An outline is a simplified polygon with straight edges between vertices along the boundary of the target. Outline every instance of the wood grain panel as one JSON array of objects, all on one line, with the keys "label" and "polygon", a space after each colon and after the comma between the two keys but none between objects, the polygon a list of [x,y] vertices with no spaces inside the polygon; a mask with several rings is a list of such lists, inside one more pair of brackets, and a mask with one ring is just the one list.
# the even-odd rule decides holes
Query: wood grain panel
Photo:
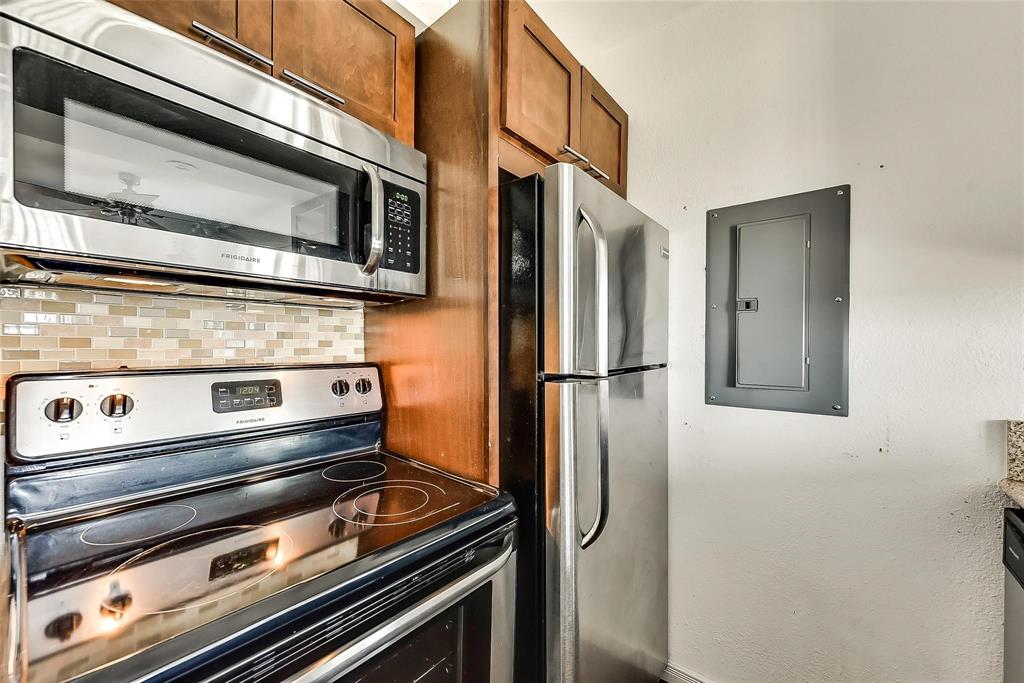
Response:
[{"label": "wood grain panel", "polygon": [[522,177],[536,173],[540,173],[546,166],[552,164],[551,160],[546,159],[538,153],[534,152],[513,138],[498,134],[498,167],[518,177]]},{"label": "wood grain panel", "polygon": [[247,46],[268,57],[273,57],[272,29],[273,25],[273,0],[237,0],[237,40]]},{"label": "wood grain panel", "polygon": [[417,49],[417,147],[428,156],[428,299],[366,310],[365,323],[367,358],[381,363],[388,392],[387,447],[476,481],[488,481],[488,361],[489,231],[496,206],[496,168],[490,112],[496,109],[496,89],[490,87],[490,60],[496,59],[490,2],[461,2],[419,37]]},{"label": "wood grain panel", "polygon": [[[229,38],[233,39],[268,57],[272,57],[271,29],[271,0],[109,0],[119,6],[199,42],[206,42],[201,35],[192,29],[192,22],[197,21]],[[216,43],[209,43],[210,47],[233,58],[249,62],[237,52],[223,47]],[[252,66],[269,73],[269,68],[257,63]]]},{"label": "wood grain panel", "polygon": [[582,122],[581,139],[582,153],[588,157],[592,163],[609,175],[610,179],[601,181],[622,196],[626,197],[628,144],[628,116],[622,108],[594,78],[584,66],[582,72],[582,101],[581,110]]},{"label": "wood grain panel", "polygon": [[274,0],[274,26],[275,74],[282,77],[286,69],[344,98],[346,102],[342,109],[381,130],[411,144],[413,139],[414,121],[415,36],[413,26],[379,0]]},{"label": "wood grain panel", "polygon": [[502,3],[503,15],[502,126],[509,132],[553,158],[559,157],[565,144],[578,149],[580,142],[580,64],[524,0],[508,0]]},{"label": "wood grain panel", "polygon": [[193,20],[199,21],[212,29],[232,38],[237,38],[237,0],[109,0],[114,4],[180,33],[199,39],[196,33],[192,32],[191,25]]}]

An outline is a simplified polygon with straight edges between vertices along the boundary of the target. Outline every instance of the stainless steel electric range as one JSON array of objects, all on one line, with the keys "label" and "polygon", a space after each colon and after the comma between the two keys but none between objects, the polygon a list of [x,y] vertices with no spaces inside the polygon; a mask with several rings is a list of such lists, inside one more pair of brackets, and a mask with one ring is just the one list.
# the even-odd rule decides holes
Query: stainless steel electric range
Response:
[{"label": "stainless steel electric range", "polygon": [[384,400],[379,371],[371,364],[15,375],[7,385],[6,521],[5,569],[10,573],[4,660],[10,681],[325,681],[452,682],[511,681],[516,517],[509,496],[382,450]]}]

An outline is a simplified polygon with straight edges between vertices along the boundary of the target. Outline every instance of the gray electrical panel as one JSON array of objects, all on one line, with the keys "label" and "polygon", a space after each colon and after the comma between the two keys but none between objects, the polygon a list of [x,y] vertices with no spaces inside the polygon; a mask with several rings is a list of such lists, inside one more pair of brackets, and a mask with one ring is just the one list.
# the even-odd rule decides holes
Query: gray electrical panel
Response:
[{"label": "gray electrical panel", "polygon": [[848,337],[850,185],[842,186],[708,211],[707,226],[706,404],[844,416],[848,415]]}]

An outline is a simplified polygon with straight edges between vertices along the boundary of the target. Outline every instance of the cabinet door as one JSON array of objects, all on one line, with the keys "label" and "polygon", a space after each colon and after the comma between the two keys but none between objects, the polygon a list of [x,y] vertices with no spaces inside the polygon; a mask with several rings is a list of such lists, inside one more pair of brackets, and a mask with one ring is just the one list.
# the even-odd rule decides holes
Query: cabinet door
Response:
[{"label": "cabinet door", "polygon": [[[275,75],[298,86],[408,144],[413,143],[415,31],[411,24],[378,0],[274,0],[274,23]],[[318,88],[335,96],[320,92]]]},{"label": "cabinet door", "polygon": [[196,29],[192,22],[197,22],[214,32],[251,50],[268,59],[272,59],[272,0],[110,0],[112,3],[195,40],[206,42],[219,51],[250,63],[256,67],[269,72],[270,66],[251,59],[242,52]]},{"label": "cabinet door", "polygon": [[603,172],[610,178],[598,177],[602,182],[622,196],[626,197],[628,125],[628,115],[584,67],[582,71],[581,151],[592,163],[591,174],[598,175],[593,166]]},{"label": "cabinet door", "polygon": [[509,0],[503,3],[503,25],[502,126],[506,130],[554,159],[568,159],[564,147],[580,149],[580,96],[581,66],[524,0]]}]

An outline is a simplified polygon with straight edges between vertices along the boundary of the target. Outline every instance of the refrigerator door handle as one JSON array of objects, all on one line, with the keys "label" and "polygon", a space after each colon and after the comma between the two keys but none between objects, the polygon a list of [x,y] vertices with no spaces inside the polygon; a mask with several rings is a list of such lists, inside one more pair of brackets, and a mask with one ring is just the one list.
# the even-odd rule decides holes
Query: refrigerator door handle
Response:
[{"label": "refrigerator door handle", "polygon": [[[598,509],[596,519],[591,529],[583,533],[580,542],[580,548],[585,549],[591,545],[599,538],[605,527],[608,519],[610,506],[609,495],[610,486],[609,479],[609,446],[608,442],[609,410],[609,381],[598,381],[597,385],[598,393],[598,469],[598,495],[597,499]],[[575,441],[573,454],[575,462]]]},{"label": "refrigerator door handle", "polygon": [[599,222],[594,219],[585,208],[581,205],[578,210],[580,221],[588,226],[593,236],[595,244],[595,304],[596,342],[595,346],[596,360],[596,376],[605,377],[609,371],[609,353],[608,349],[609,317],[608,307],[609,303],[608,282],[608,249],[606,235]]}]

